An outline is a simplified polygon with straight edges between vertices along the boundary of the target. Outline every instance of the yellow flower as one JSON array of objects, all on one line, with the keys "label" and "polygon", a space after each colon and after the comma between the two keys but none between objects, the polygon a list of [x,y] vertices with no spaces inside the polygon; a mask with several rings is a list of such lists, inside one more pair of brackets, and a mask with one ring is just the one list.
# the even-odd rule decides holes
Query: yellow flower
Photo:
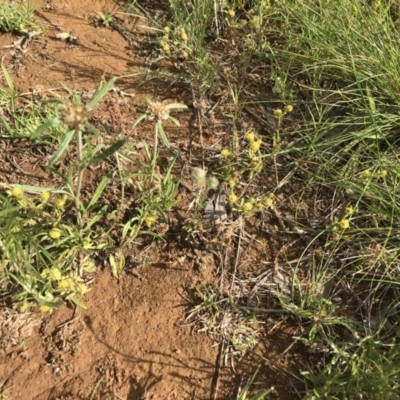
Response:
[{"label": "yellow flower", "polygon": [[236,13],[235,14],[235,10],[231,9],[228,11],[228,15],[233,18],[234,17]]},{"label": "yellow flower", "polygon": [[21,229],[17,226],[13,226],[10,230],[11,233],[17,233],[21,231]]},{"label": "yellow flower", "polygon": [[346,210],[346,215],[350,215],[354,213],[354,208],[351,206],[347,206],[345,212]]},{"label": "yellow flower", "polygon": [[60,238],[62,231],[58,228],[55,227],[51,229],[48,234],[51,239],[55,240],[59,238]]},{"label": "yellow flower", "polygon": [[263,201],[263,205],[264,204],[266,208],[272,208],[274,203],[275,197],[276,196],[272,193],[271,193],[265,197]]},{"label": "yellow flower", "polygon": [[22,198],[24,193],[22,189],[18,187],[13,187],[11,191],[11,195],[17,198],[17,199]]},{"label": "yellow flower", "polygon": [[76,284],[75,280],[71,277],[67,278],[63,278],[63,279],[59,281],[58,285],[60,288],[67,289],[73,291],[76,289]]},{"label": "yellow flower", "polygon": [[233,188],[236,184],[236,183],[235,179],[231,178],[230,180],[229,178],[228,184],[230,188]]},{"label": "yellow flower", "polygon": [[247,142],[251,143],[255,141],[255,138],[256,136],[254,132],[248,132],[247,134],[246,132],[245,138]]},{"label": "yellow flower", "polygon": [[54,203],[53,203],[56,208],[61,209],[65,206],[65,199],[59,198],[58,198],[54,200]]},{"label": "yellow flower", "polygon": [[148,216],[144,220],[146,224],[149,228],[150,227],[156,222],[156,216],[150,216],[152,215]]},{"label": "yellow flower", "polygon": [[258,151],[260,148],[262,142],[260,141],[262,140],[257,140],[251,143],[250,144],[250,149],[253,151]]},{"label": "yellow flower", "polygon": [[189,57],[189,53],[186,51],[182,51],[181,56],[183,57],[181,58],[187,59]]},{"label": "yellow flower", "polygon": [[380,174],[382,178],[383,177],[386,177],[388,172],[386,171],[388,170],[381,170]]},{"label": "yellow flower", "polygon": [[169,53],[170,51],[170,46],[168,44],[164,44],[162,47],[162,48],[165,53]]},{"label": "yellow flower", "polygon": [[169,33],[170,31],[170,27],[166,26],[163,28],[163,30],[165,33]]},{"label": "yellow flower", "polygon": [[273,112],[275,117],[279,118],[281,117],[283,113],[282,109],[275,109]]},{"label": "yellow flower", "polygon": [[350,223],[349,220],[344,218],[345,219],[342,219],[339,223],[339,227],[344,230],[344,229],[348,229],[350,227]]},{"label": "yellow flower", "polygon": [[244,203],[242,207],[243,207],[243,211],[248,212],[249,212],[253,210],[253,204],[251,202],[248,202]]},{"label": "yellow flower", "polygon": [[79,284],[77,290],[80,294],[84,295],[91,290],[86,284],[81,284],[83,283]]},{"label": "yellow flower", "polygon": [[372,176],[372,172],[368,169],[368,170],[363,171],[362,176],[364,178],[368,178]]},{"label": "yellow flower", "polygon": [[238,198],[235,194],[231,193],[233,194],[230,194],[228,198],[229,202],[233,204],[237,202]]},{"label": "yellow flower", "polygon": [[262,210],[264,209],[264,204],[260,202],[259,201],[256,205],[257,209],[261,211]]},{"label": "yellow flower", "polygon": [[181,39],[184,41],[187,41],[188,39],[188,37],[186,33],[184,28],[182,28],[180,32]]},{"label": "yellow flower", "polygon": [[285,111],[289,113],[292,112],[294,107],[292,107],[294,106],[290,104],[286,106],[285,107]]},{"label": "yellow flower", "polygon": [[49,271],[49,278],[53,280],[60,280],[62,276],[61,271],[56,267],[51,267]]},{"label": "yellow flower", "polygon": [[42,192],[40,198],[41,196],[41,200],[44,204],[46,202],[50,199],[50,195],[51,196],[49,192]]},{"label": "yellow flower", "polygon": [[29,303],[25,302],[24,302],[19,306],[19,310],[22,312],[23,312],[27,311],[30,307]]},{"label": "yellow flower", "polygon": [[33,226],[37,224],[37,221],[33,219],[29,219],[23,224],[26,226]]},{"label": "yellow flower", "polygon": [[41,305],[40,307],[40,311],[43,312],[52,312],[53,310],[53,308],[46,305]]},{"label": "yellow flower", "polygon": [[226,158],[231,156],[232,154],[232,153],[228,148],[227,150],[226,148],[222,150],[221,153],[222,157]]},{"label": "yellow flower", "polygon": [[251,23],[255,28],[256,26],[256,28],[260,26],[260,18],[257,16],[256,16],[252,18]]}]

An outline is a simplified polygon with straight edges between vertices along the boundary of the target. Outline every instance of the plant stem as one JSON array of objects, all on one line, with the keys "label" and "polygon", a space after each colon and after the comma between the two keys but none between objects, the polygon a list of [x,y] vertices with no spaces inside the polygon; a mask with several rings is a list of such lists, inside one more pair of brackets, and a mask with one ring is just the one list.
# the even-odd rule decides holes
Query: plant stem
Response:
[{"label": "plant stem", "polygon": [[158,121],[155,125],[154,134],[154,139],[153,156],[151,162],[151,182],[153,182],[154,175],[155,171],[157,157],[158,145],[158,123],[159,123]]},{"label": "plant stem", "polygon": [[80,203],[80,195],[82,184],[84,171],[83,162],[83,154],[82,135],[82,131],[78,129],[77,134],[77,138],[78,160],[78,172],[76,189],[75,196],[77,219],[78,226],[81,227],[82,217],[81,218]]}]

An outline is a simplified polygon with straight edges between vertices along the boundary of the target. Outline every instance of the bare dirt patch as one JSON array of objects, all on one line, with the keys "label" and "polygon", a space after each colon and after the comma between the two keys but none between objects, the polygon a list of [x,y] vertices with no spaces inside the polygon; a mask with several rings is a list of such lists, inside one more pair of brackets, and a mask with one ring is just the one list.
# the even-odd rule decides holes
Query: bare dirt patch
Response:
[{"label": "bare dirt patch", "polygon": [[[295,398],[291,386],[300,367],[300,360],[308,357],[298,345],[293,345],[293,336],[302,332],[301,328],[288,319],[264,318],[265,327],[251,356],[233,362],[235,369],[225,363],[220,353],[221,345],[208,336],[197,332],[197,326],[184,324],[196,286],[215,282],[220,264],[218,258],[201,248],[194,250],[183,238],[179,221],[189,216],[183,204],[174,217],[175,224],[165,245],[152,241],[126,252],[133,264],[127,265],[119,282],[113,278],[108,269],[99,265],[92,288],[86,299],[87,309],[62,307],[49,317],[39,313],[20,314],[5,308],[1,311],[0,328],[1,335],[0,374],[13,399],[39,400],[96,399],[232,399],[258,366],[262,366],[258,379],[263,389],[274,385],[276,389],[271,398],[286,400]],[[106,120],[113,132],[135,145],[142,139],[153,137],[151,128],[132,131],[131,124],[145,107],[145,97],[191,102],[191,94],[178,86],[156,85],[146,78],[152,51],[146,49],[149,29],[143,28],[144,20],[127,16],[120,24],[121,29],[111,29],[93,24],[98,12],[115,12],[117,5],[108,1],[71,1],[39,1],[35,19],[46,27],[46,34],[32,40],[25,52],[17,57],[10,51],[19,39],[9,35],[0,35],[0,45],[3,63],[11,71],[14,83],[21,92],[54,90],[64,85],[73,90],[90,93],[101,80],[114,76],[125,76],[116,83],[122,92],[110,93],[92,115],[94,125]],[[40,168],[52,154],[52,149],[44,147],[36,151],[24,140],[1,143],[1,181],[10,183],[43,184],[55,178]],[[167,127],[167,133],[174,149],[179,149],[182,154],[177,173],[187,177],[190,173],[191,162],[198,148],[193,137],[193,118],[190,114],[181,116],[182,128]],[[259,268],[259,261],[272,261],[274,239],[264,240],[261,245],[246,248],[247,269]],[[209,149],[220,148],[227,131],[217,124],[212,135],[204,135]],[[106,166],[86,174],[86,193],[92,193],[96,183],[107,170]],[[69,42],[56,38],[59,32],[71,32],[76,39]],[[226,243],[233,243],[230,232],[218,232]],[[135,269],[135,262],[149,256],[147,264]],[[172,71],[172,67],[165,62],[152,67]],[[182,188],[180,199],[186,203],[186,189]],[[167,166],[169,161],[167,153],[164,160]],[[108,200],[112,202],[112,192]]]}]

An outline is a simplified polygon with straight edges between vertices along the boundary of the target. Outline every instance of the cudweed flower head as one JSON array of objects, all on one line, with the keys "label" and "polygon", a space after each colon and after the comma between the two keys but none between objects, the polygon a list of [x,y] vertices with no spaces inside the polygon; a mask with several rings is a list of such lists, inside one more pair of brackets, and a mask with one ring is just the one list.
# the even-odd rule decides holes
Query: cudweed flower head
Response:
[{"label": "cudweed flower head", "polygon": [[384,178],[385,177],[386,177],[388,172],[386,171],[388,170],[381,170],[380,172],[380,176]]},{"label": "cudweed flower head", "polygon": [[244,212],[251,212],[253,209],[253,203],[251,202],[245,202],[242,207]]},{"label": "cudweed flower head", "polygon": [[18,199],[21,199],[24,195],[24,193],[22,189],[18,187],[13,187],[15,188],[12,188],[11,192],[10,192],[12,196]]},{"label": "cudweed flower head", "polygon": [[225,158],[227,158],[231,156],[232,154],[232,153],[228,148],[227,150],[226,148],[221,151],[221,156]]},{"label": "cudweed flower head", "polygon": [[285,106],[285,111],[289,113],[293,111],[294,108],[293,105],[290,104]]},{"label": "cudweed flower head", "polygon": [[234,9],[230,9],[228,12],[228,14],[232,19],[236,14]]},{"label": "cudweed flower head", "polygon": [[211,189],[212,189],[216,190],[219,186],[219,181],[216,177],[212,176],[211,176],[208,181],[208,185],[207,186]]},{"label": "cudweed flower head", "polygon": [[53,280],[59,280],[63,277],[62,276],[60,269],[56,267],[53,267],[49,269],[48,274],[49,278]]},{"label": "cudweed flower head", "polygon": [[56,240],[60,238],[62,231],[58,228],[55,227],[51,229],[48,234],[51,239]]},{"label": "cudweed flower head", "polygon": [[233,188],[236,184],[236,180],[232,178],[228,180],[228,184],[230,188]]},{"label": "cudweed flower head", "polygon": [[51,313],[53,310],[53,308],[46,305],[41,305],[39,308],[41,312],[45,313],[47,312]]},{"label": "cudweed flower head", "polygon": [[193,168],[193,176],[196,186],[200,189],[206,187],[207,183],[207,177],[206,179],[207,171],[201,168],[195,167],[197,168]]},{"label": "cudweed flower head", "polygon": [[270,193],[264,198],[263,203],[264,204],[266,208],[272,208],[274,204],[275,199],[275,195],[272,193]]},{"label": "cudweed flower head", "polygon": [[184,28],[181,28],[180,33],[181,39],[186,42],[188,39],[187,33],[186,32]]},{"label": "cudweed flower head", "polygon": [[51,194],[48,192],[42,192],[40,196],[41,201],[44,203],[46,203],[50,198]]},{"label": "cudweed flower head", "polygon": [[63,279],[59,281],[58,286],[63,289],[66,289],[71,291],[75,291],[76,289],[76,284],[75,280],[71,277],[66,277],[68,278],[63,278]]},{"label": "cudweed flower head", "polygon": [[63,198],[58,198],[56,199],[55,199],[53,203],[55,207],[59,209],[63,209],[65,205],[65,199]]},{"label": "cudweed flower head", "polygon": [[26,302],[24,302],[19,306],[19,310],[22,312],[23,312],[27,311],[30,307],[30,304]]},{"label": "cudweed flower head", "polygon": [[170,31],[170,27],[169,26],[165,26],[163,29],[163,30],[165,33],[169,33]]},{"label": "cudweed flower head", "polygon": [[168,44],[164,44],[162,47],[162,49],[165,53],[169,53],[170,51],[170,46]]},{"label": "cudweed flower head", "polygon": [[283,113],[282,109],[275,109],[273,112],[274,116],[278,118],[280,118],[281,117]]},{"label": "cudweed flower head", "polygon": [[153,102],[149,102],[148,110],[147,111],[151,116],[156,118],[159,120],[166,120],[168,119],[170,114],[170,110],[165,102],[161,102],[155,101]]},{"label": "cudweed flower head", "polygon": [[364,171],[363,170],[362,177],[365,179],[370,178],[372,175],[371,169],[370,171],[369,169]]},{"label": "cudweed flower head", "polygon": [[255,132],[248,132],[247,134],[246,132],[245,138],[248,143],[253,143],[255,141],[256,137],[256,136]]},{"label": "cudweed flower head", "polygon": [[261,140],[257,140],[250,143],[250,149],[255,152],[259,150],[262,143]]},{"label": "cudweed flower head", "polygon": [[350,221],[348,219],[344,218],[339,222],[339,227],[343,230],[348,229],[350,226]]},{"label": "cudweed flower head", "polygon": [[75,129],[76,130],[83,130],[83,129],[89,118],[89,111],[85,105],[74,104],[70,102],[65,105],[61,115],[62,120],[65,125],[71,130]]},{"label": "cudweed flower head", "polygon": [[236,196],[233,192],[232,194],[229,195],[228,199],[231,204],[235,204],[238,200],[237,194]]},{"label": "cudweed flower head", "polygon": [[352,206],[347,206],[349,207],[346,207],[345,211],[346,215],[351,215],[353,214],[355,210],[354,209]]},{"label": "cudweed flower head", "polygon": [[147,227],[151,227],[155,223],[157,219],[156,216],[152,215],[150,215],[146,217],[144,221],[147,226]]}]

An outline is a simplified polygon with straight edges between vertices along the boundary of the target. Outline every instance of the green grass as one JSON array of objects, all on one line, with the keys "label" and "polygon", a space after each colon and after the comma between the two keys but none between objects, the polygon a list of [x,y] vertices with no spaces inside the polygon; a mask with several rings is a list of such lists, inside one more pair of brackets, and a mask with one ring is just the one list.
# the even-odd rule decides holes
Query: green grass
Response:
[{"label": "green grass", "polygon": [[[209,4],[206,11],[195,1],[182,3],[171,1],[172,32],[184,27],[188,37],[184,44],[189,55],[186,69],[188,81],[210,90],[209,94],[234,105],[233,127],[244,107],[252,106],[278,120],[278,124],[266,125],[270,135],[264,136],[262,150],[263,169],[256,171],[261,177],[273,169],[280,179],[292,171],[295,177],[300,172],[301,189],[290,189],[290,180],[281,190],[270,188],[279,198],[275,209],[289,208],[293,225],[297,226],[300,238],[307,243],[294,260],[283,257],[279,266],[288,283],[271,284],[284,310],[298,317],[307,328],[300,340],[309,346],[329,349],[326,365],[303,373],[307,383],[307,398],[399,398],[397,324],[388,321],[387,309],[392,309],[392,317],[398,313],[398,283],[400,210],[398,193],[399,163],[399,92],[400,88],[399,7],[395,1],[370,2],[338,1],[259,1],[249,2],[235,1]],[[235,177],[242,186],[254,177],[243,169],[243,147],[237,148],[238,138],[232,135],[230,145],[235,154],[222,170],[226,182]],[[254,203],[267,194],[263,191],[251,189],[249,184],[241,195],[252,198]],[[212,323],[222,312],[220,307],[212,309],[204,324]],[[294,105],[294,112],[280,120],[279,114],[289,103]],[[333,282],[332,293],[321,297],[324,287]],[[227,70],[216,68],[223,55]],[[215,88],[219,84],[229,88],[225,93]],[[317,228],[308,222],[312,218],[320,221]],[[208,304],[203,298],[196,312]],[[263,80],[264,94],[256,88]],[[276,165],[286,165],[284,170],[276,170]],[[180,53],[171,51],[170,57]]]},{"label": "green grass", "polygon": [[5,0],[0,5],[0,32],[9,33],[25,33],[30,30],[37,29],[40,27],[31,19],[32,14],[35,10],[35,6],[33,6],[31,1],[21,2],[21,3],[9,1]]},{"label": "green grass", "polygon": [[[247,220],[267,228],[279,222],[278,249],[270,261],[262,260],[267,275],[242,276],[235,256],[225,286],[200,288],[191,316],[201,324],[201,329],[229,343],[227,347],[243,358],[259,339],[263,312],[258,311],[266,295],[274,297],[277,306],[305,329],[296,339],[321,355],[321,364],[304,367],[300,392],[304,399],[396,399],[400,397],[398,328],[400,244],[399,157],[400,88],[399,7],[395,1],[306,0],[202,1],[171,0],[169,12],[159,20],[157,42],[160,55],[180,65],[181,76],[192,91],[202,118],[209,103],[229,121],[229,140],[222,143],[219,161],[210,165],[208,182],[212,175],[225,183],[233,215],[244,221],[235,236],[244,239]],[[62,189],[5,185],[0,197],[1,271],[2,287],[23,310],[38,304],[47,311],[69,300],[83,306],[86,273],[90,273],[93,252],[105,250],[114,275],[119,278],[125,263],[122,249],[143,233],[161,239],[155,228],[158,221],[167,220],[169,210],[177,204],[178,178],[173,175],[174,160],[163,174],[158,172],[159,146],[170,147],[162,121],[172,119],[168,112],[183,105],[149,102],[149,110],[134,123],[139,127],[143,120],[155,121],[152,145],[143,140],[144,161],[136,157],[137,150],[120,141],[107,146],[86,115],[106,95],[114,81],[100,87],[90,102],[84,106],[77,95],[71,94],[69,103],[32,103],[29,112],[17,106],[21,98],[4,68],[7,87],[0,90],[0,104],[7,112],[0,116],[2,138],[22,138],[51,144],[57,148],[47,166],[62,182]],[[119,203],[111,210],[100,202],[111,183],[111,175],[105,174],[87,202],[81,195],[86,169],[112,158],[121,189]],[[195,247],[205,242],[210,251],[222,253],[224,243],[212,243],[212,228],[200,226],[205,184],[194,194],[197,211],[184,228],[185,239]],[[17,31],[33,12],[29,5],[17,12],[6,2],[0,22],[2,32]],[[133,180],[135,185],[135,213],[125,214],[130,204],[125,193]],[[254,127],[244,127],[242,120],[248,108],[259,117]],[[264,398],[269,389],[249,397],[249,387],[256,379],[255,374],[239,398]],[[66,157],[70,148],[76,149],[76,160]],[[56,168],[63,161],[65,169]],[[48,191],[51,199],[42,198]]]}]

